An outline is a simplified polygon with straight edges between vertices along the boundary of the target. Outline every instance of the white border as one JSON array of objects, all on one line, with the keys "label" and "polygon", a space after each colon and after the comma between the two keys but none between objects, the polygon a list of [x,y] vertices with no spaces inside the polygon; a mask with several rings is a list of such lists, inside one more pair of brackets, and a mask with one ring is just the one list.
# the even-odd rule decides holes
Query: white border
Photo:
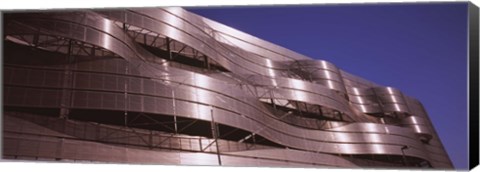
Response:
[{"label": "white border", "polygon": [[[321,0],[283,0],[280,2],[277,0],[243,0],[239,1],[235,0],[220,1],[208,0],[197,1],[191,0],[158,1],[144,0],[65,0],[61,1],[57,0],[11,0],[7,2],[4,1],[0,6],[0,11],[41,9],[42,10],[55,9],[69,9],[92,8],[110,8],[133,7],[149,7],[172,6],[222,6],[245,5],[266,5],[311,4],[335,4],[358,3],[398,3],[431,2],[451,2],[460,0],[436,0],[432,1],[418,0]],[[101,164],[81,164],[59,163],[18,162],[0,162],[0,169],[7,171],[45,171],[52,172],[56,171],[83,172],[100,171],[104,172],[113,171],[117,172],[126,171],[132,172],[133,171],[188,171],[197,170],[213,172],[222,172],[226,171],[233,172],[244,172],[248,170],[248,172],[285,172],[293,170],[303,172],[317,171],[326,169],[304,168],[289,168],[251,167],[220,167],[198,166],[176,166],[154,165],[137,165]],[[341,171],[345,172],[358,171],[401,171],[399,170],[378,170],[370,169],[366,170],[358,169],[328,169],[328,171]],[[473,3],[478,6],[480,5],[480,0],[472,0]],[[480,172],[480,167],[478,167],[471,171]],[[419,170],[407,170],[412,172]]]}]

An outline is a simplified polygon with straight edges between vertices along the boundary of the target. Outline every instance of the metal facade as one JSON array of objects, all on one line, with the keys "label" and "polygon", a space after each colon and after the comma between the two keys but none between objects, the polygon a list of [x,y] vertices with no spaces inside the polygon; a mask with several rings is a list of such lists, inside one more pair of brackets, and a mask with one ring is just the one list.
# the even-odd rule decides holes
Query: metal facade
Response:
[{"label": "metal facade", "polygon": [[4,139],[3,158],[20,159],[138,163],[254,166],[347,167],[414,167],[453,168],[426,112],[419,101],[394,88],[381,86],[343,71],[330,62],[310,58],[178,8],[152,8],[148,9],[104,10],[10,13],[4,14]]}]

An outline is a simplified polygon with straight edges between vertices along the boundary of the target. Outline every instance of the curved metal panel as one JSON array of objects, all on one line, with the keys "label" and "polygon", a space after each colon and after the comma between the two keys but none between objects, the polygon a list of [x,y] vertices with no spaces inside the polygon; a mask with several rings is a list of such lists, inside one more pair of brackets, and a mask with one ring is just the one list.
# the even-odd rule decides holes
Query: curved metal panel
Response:
[{"label": "curved metal panel", "polygon": [[[94,60],[78,61],[68,69],[74,79],[71,86],[63,84],[60,79],[65,69],[45,66],[18,68],[14,66],[6,66],[6,96],[5,101],[7,105],[26,107],[64,107],[60,102],[48,101],[52,98],[59,98],[63,94],[61,90],[71,90],[72,100],[70,108],[136,112],[181,117],[198,120],[209,121],[236,128],[261,136],[274,143],[297,150],[254,151],[230,152],[231,155],[249,156],[255,154],[271,158],[280,152],[301,157],[305,162],[310,157],[317,160],[316,153],[359,155],[385,155],[408,156],[426,160],[438,166],[451,165],[421,104],[416,100],[391,87],[383,87],[340,70],[334,64],[321,60],[314,60],[216,23],[176,8],[166,9],[141,9],[92,12],[88,11],[7,15],[5,33],[10,36],[43,34],[74,40],[87,44],[97,46],[115,54],[115,58],[100,57]],[[129,30],[126,25],[144,30],[134,34],[157,34],[176,41],[207,56],[229,71],[220,74],[229,79],[220,79],[218,71],[200,73],[177,67],[165,59],[159,60],[158,55],[148,51],[130,33],[135,31]],[[303,117],[294,118],[289,115],[302,115],[302,113],[314,114],[309,123],[328,123],[330,127],[301,127]],[[41,81],[14,78],[22,75],[51,79],[50,85],[34,84]],[[397,123],[380,123],[385,115],[401,122]],[[322,115],[326,114],[334,117],[339,116],[338,122],[329,121]],[[352,164],[338,160],[339,166],[351,166]],[[25,41],[30,45],[36,43],[33,39]],[[408,151],[403,151],[403,146],[408,146]],[[425,137],[431,144],[424,144]],[[272,57],[277,54],[283,57]]]}]

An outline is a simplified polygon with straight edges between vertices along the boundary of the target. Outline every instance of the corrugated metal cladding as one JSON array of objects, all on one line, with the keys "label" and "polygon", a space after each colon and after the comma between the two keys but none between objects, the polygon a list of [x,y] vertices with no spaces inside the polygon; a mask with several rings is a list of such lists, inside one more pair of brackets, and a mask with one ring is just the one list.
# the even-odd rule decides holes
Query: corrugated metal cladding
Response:
[{"label": "corrugated metal cladding", "polygon": [[421,103],[394,88],[381,86],[343,71],[330,62],[310,58],[178,8],[153,8],[149,9],[135,9],[9,13],[5,13],[4,86],[4,159],[68,161],[204,165],[316,167],[333,166],[339,167],[440,168],[453,168],[451,163]]}]

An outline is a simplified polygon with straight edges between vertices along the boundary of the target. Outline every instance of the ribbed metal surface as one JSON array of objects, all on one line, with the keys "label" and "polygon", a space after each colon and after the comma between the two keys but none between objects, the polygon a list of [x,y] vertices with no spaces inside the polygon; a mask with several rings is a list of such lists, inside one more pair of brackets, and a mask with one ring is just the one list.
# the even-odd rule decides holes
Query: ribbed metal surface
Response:
[{"label": "ribbed metal surface", "polygon": [[[35,43],[35,35],[45,35],[68,40],[74,40],[96,48],[90,52],[80,49],[76,52],[86,51],[89,57],[79,58],[74,63],[17,64],[8,62],[4,68],[4,106],[24,107],[87,109],[132,112],[175,116],[211,122],[213,116],[216,123],[244,130],[263,137],[276,144],[291,148],[303,153],[279,149],[261,153],[268,158],[278,158],[281,153],[284,159],[295,157],[306,163],[314,156],[352,155],[405,156],[426,160],[435,168],[451,168],[452,165],[421,104],[416,100],[391,87],[384,87],[347,73],[326,61],[312,59],[188,12],[180,8],[154,8],[146,9],[99,11],[53,12],[5,14],[5,32],[7,40],[45,50],[68,54],[71,49],[44,47]],[[209,59],[214,64],[223,67],[227,72],[196,69],[163,59],[145,48],[146,42],[158,39],[171,39],[176,41],[169,50],[180,52],[187,47],[193,52],[197,51]],[[199,164],[206,165],[216,162],[215,156],[206,154],[184,153],[160,153],[167,158],[154,162],[181,164]],[[276,164],[265,159],[260,163],[251,161],[246,158],[230,157],[232,165],[262,165]],[[318,164],[351,167],[347,162],[319,162],[322,158],[316,157]],[[188,151],[198,149],[190,146],[199,144],[198,140],[178,143],[180,148],[189,145]],[[259,151],[234,152],[230,155],[258,155]],[[118,162],[133,162],[140,154],[124,155],[129,159]],[[85,158],[72,158],[100,161],[110,158],[88,159],[89,155],[74,154]],[[7,146],[22,145],[12,140]],[[36,57],[8,57],[28,60]],[[399,123],[379,122],[388,119]],[[162,49],[152,43],[150,47]],[[403,146],[408,146],[408,150],[402,151]],[[14,136],[6,135],[7,141]],[[98,53],[109,54],[103,56]]]}]

